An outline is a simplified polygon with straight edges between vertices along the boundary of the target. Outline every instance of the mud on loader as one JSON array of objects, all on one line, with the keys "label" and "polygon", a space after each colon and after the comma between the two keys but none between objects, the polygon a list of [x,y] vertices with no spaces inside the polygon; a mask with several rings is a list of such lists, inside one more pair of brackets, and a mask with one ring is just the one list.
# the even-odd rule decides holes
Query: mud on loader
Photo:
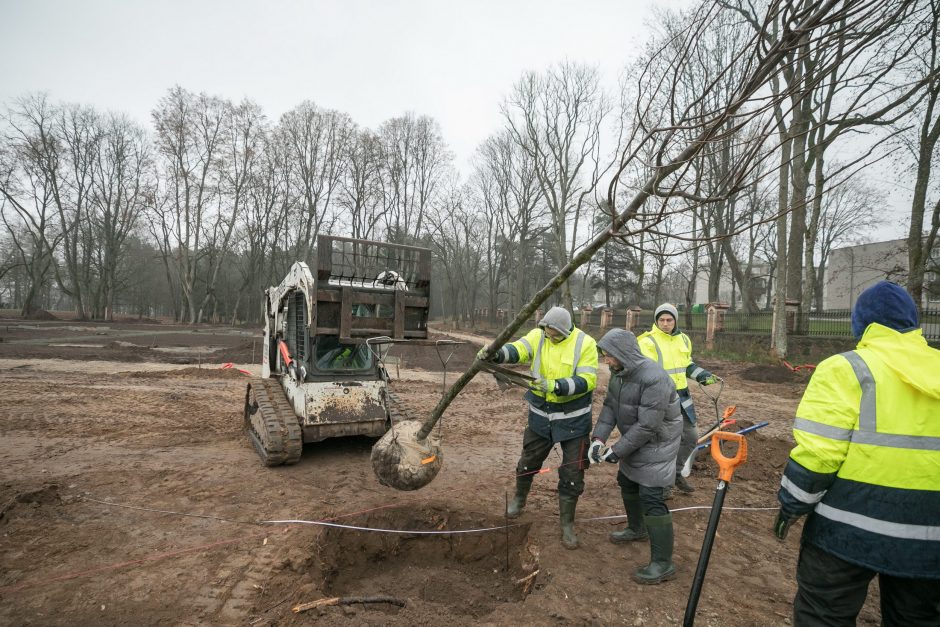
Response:
[{"label": "mud on loader", "polygon": [[304,442],[315,442],[334,437],[360,435],[379,437],[388,430],[392,422],[405,418],[400,401],[390,389],[384,358],[394,343],[427,343],[431,252],[424,248],[331,236],[318,236],[314,272],[304,262],[296,262],[280,285],[266,289],[264,334],[261,378],[249,383],[245,394],[244,423],[249,438],[266,467],[298,462]]}]

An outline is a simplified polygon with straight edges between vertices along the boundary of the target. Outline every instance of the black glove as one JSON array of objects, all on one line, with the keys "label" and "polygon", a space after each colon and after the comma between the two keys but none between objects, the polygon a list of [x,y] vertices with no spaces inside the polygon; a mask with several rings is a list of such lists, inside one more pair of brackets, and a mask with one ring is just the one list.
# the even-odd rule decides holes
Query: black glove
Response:
[{"label": "black glove", "polygon": [[785,540],[790,527],[796,520],[796,519],[785,514],[782,509],[778,513],[778,514],[773,527],[774,534],[780,541]]},{"label": "black glove", "polygon": [[609,447],[605,447],[603,451],[601,451],[600,456],[600,460],[610,463],[619,463],[619,456]]}]

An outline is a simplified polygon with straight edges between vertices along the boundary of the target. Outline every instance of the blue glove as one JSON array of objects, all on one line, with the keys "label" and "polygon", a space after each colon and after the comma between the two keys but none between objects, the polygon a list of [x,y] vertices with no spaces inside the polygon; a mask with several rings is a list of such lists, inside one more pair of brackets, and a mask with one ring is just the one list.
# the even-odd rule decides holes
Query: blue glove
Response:
[{"label": "blue glove", "polygon": [[601,440],[595,439],[591,444],[588,450],[588,458],[591,463],[601,463],[600,455],[601,449],[604,444]]},{"label": "blue glove", "polygon": [[600,460],[610,463],[619,463],[619,457],[610,447],[606,447],[600,454]]},{"label": "blue glove", "polygon": [[529,386],[531,390],[540,392],[546,395],[555,391],[556,381],[553,379],[539,378],[530,382]]}]

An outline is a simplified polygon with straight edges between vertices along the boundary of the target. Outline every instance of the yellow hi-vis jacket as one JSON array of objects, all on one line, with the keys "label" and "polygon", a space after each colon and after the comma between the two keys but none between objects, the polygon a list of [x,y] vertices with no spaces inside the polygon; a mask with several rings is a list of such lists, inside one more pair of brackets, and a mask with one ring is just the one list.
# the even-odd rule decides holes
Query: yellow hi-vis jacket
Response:
[{"label": "yellow hi-vis jacket", "polygon": [[535,390],[529,390],[526,395],[529,405],[529,426],[539,435],[557,442],[589,434],[592,427],[591,412],[592,391],[596,388],[598,357],[595,339],[575,326],[567,338],[557,343],[550,341],[541,329],[535,328],[518,340],[507,344],[501,348],[501,361],[508,363],[530,363],[530,373],[533,377],[555,380],[556,389],[545,394]]},{"label": "yellow hi-vis jacket", "polygon": [[804,528],[804,539],[833,555],[881,573],[908,578],[940,578],[940,376],[940,351],[928,347],[920,329],[903,334],[876,323],[869,325],[855,350],[828,358],[818,365],[799,405],[793,431],[797,445],[791,452],[778,495],[784,513],[793,516],[811,513]]},{"label": "yellow hi-vis jacket", "polygon": [[688,420],[695,424],[696,416],[693,401],[688,390],[688,378],[692,378],[701,383],[711,376],[710,372],[694,363],[691,357],[692,349],[692,344],[688,336],[680,332],[671,335],[664,332],[654,324],[651,330],[642,334],[637,338],[641,353],[661,366],[673,381],[679,394],[680,404],[683,413]]}]

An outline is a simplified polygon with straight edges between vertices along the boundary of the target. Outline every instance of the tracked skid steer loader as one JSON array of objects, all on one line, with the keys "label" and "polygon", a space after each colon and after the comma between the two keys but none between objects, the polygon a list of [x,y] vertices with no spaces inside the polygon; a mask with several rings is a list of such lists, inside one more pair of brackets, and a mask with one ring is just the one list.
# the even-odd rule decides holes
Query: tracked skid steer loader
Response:
[{"label": "tracked skid steer loader", "polygon": [[249,439],[266,466],[295,463],[300,459],[304,442],[315,442],[338,436],[364,435],[378,437],[384,434],[392,422],[405,418],[400,401],[390,389],[384,358],[394,343],[429,343],[427,325],[430,290],[431,252],[424,248],[331,236],[318,236],[314,272],[303,262],[295,262],[281,284],[266,290],[264,335],[261,378],[250,382],[245,395],[244,422]]}]

